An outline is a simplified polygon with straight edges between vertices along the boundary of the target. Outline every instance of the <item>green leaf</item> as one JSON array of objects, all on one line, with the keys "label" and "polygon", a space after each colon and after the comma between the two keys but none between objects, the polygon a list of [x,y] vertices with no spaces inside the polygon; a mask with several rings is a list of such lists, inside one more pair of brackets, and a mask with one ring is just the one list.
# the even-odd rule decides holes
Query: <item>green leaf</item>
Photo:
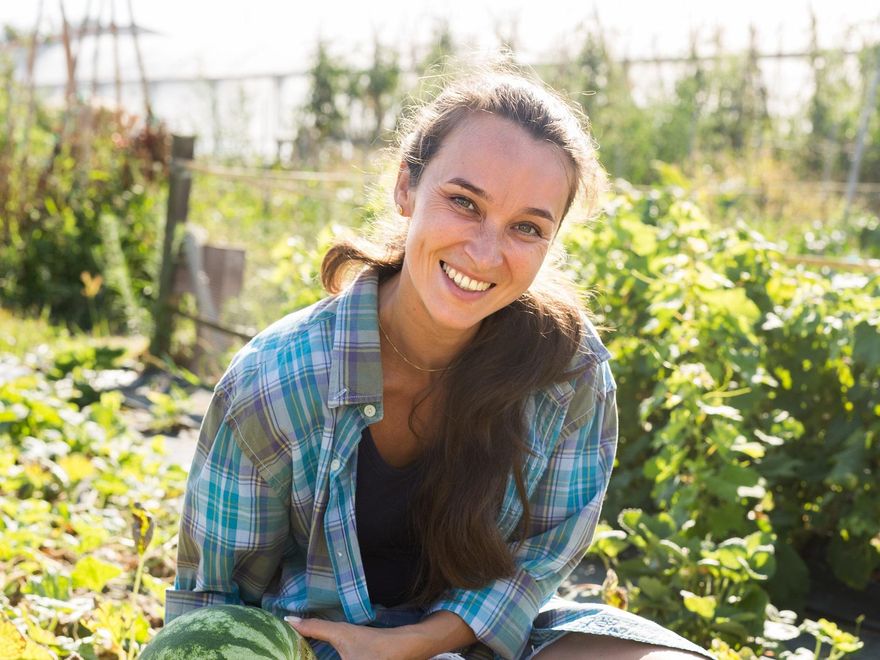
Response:
[{"label": "green leaf", "polygon": [[773,603],[786,609],[801,610],[804,605],[810,584],[810,575],[807,566],[792,546],[787,543],[780,542],[775,545],[776,563],[776,571],[766,586],[771,595]]},{"label": "green leaf", "polygon": [[644,576],[638,579],[638,586],[642,594],[655,601],[665,601],[670,599],[671,591],[669,584],[657,578],[649,576]]},{"label": "green leaf", "polygon": [[873,572],[880,564],[880,553],[872,545],[869,538],[856,537],[845,540],[838,534],[832,538],[827,551],[828,558],[835,576],[849,586],[856,589],[864,589],[868,582]]},{"label": "green leaf", "polygon": [[61,574],[55,575],[45,574],[32,576],[22,590],[25,593],[30,593],[59,600],[66,600],[70,598],[71,577]]},{"label": "green leaf", "polygon": [[73,582],[74,588],[86,588],[96,593],[100,593],[108,582],[122,573],[122,569],[112,564],[103,561],[93,556],[88,556],[79,560],[76,564],[71,575]]},{"label": "green leaf", "polygon": [[89,180],[96,181],[107,181],[111,179],[111,175],[107,172],[102,170],[94,169],[88,172]]},{"label": "green leaf", "polygon": [[656,232],[656,228],[645,224],[631,218],[625,217],[619,219],[618,224],[622,228],[629,234],[630,249],[637,255],[642,256],[650,256],[655,254],[657,249]]},{"label": "green leaf", "polygon": [[612,559],[629,546],[626,533],[621,530],[615,530],[604,524],[600,524],[595,533],[593,541],[589,551]]},{"label": "green leaf", "polygon": [[732,314],[735,309],[735,318],[740,319],[748,326],[754,325],[761,317],[761,312],[755,303],[747,297],[746,293],[742,288],[729,289],[701,290],[700,297],[713,306],[716,310]]},{"label": "green leaf", "polygon": [[832,459],[833,467],[825,478],[825,483],[829,485],[837,484],[849,490],[857,490],[862,471],[869,462],[866,458],[867,451],[865,446],[863,429],[859,429],[847,439],[846,444],[833,454]]},{"label": "green leaf", "polygon": [[855,327],[854,332],[853,359],[856,363],[864,364],[868,369],[875,369],[880,367],[880,330],[876,327],[871,325],[867,322],[863,321]]},{"label": "green leaf", "polygon": [[[743,641],[749,637],[749,630],[739,622],[727,619],[728,620],[715,620],[712,624],[713,630],[733,636]],[[740,658],[744,656],[737,655],[732,657]]]}]

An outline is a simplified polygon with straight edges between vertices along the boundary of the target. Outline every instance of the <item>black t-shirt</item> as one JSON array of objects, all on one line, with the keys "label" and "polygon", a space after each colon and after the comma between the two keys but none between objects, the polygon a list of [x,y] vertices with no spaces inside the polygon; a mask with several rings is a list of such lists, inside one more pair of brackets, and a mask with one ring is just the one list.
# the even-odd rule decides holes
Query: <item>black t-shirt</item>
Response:
[{"label": "black t-shirt", "polygon": [[374,444],[369,428],[365,428],[359,444],[355,501],[356,530],[371,603],[392,607],[406,602],[409,591],[417,576],[418,558],[419,554],[416,540],[410,524],[409,512],[417,484],[417,467],[415,463],[399,468],[388,465],[382,458]]}]

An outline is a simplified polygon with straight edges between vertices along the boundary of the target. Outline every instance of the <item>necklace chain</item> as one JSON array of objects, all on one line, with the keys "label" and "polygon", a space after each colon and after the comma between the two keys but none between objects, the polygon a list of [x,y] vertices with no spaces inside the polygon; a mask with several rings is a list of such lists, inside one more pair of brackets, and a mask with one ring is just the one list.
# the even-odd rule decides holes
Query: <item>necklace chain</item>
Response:
[{"label": "necklace chain", "polygon": [[384,328],[382,326],[380,321],[378,325],[383,335],[393,349],[407,364],[420,371],[427,372],[440,372],[448,370],[449,367],[437,368],[425,368],[418,365],[409,360],[395,345],[388,335]]}]

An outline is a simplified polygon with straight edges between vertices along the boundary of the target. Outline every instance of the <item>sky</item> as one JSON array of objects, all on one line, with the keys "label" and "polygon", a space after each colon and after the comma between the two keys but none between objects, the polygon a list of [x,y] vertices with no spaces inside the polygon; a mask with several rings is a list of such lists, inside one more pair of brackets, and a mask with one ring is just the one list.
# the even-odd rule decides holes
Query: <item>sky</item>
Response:
[{"label": "sky", "polygon": [[[295,2],[291,0],[210,0],[131,0],[136,23],[160,33],[149,39],[149,57],[155,76],[194,71],[210,75],[288,71],[302,68],[320,35],[339,55],[355,58],[368,52],[373,36],[406,52],[415,44],[426,42],[439,20],[448,20],[455,34],[484,49],[496,45],[498,31],[514,35],[524,59],[545,60],[553,56],[561,44],[574,43],[580,27],[600,22],[616,55],[630,57],[686,53],[693,31],[708,45],[718,27],[722,27],[725,47],[742,48],[748,44],[749,26],[755,26],[763,46],[772,49],[798,49],[807,44],[810,7],[817,15],[821,41],[835,46],[846,40],[880,39],[880,4],[867,0],[739,0],[730,3],[713,0],[540,0],[446,0],[442,3],[394,0]],[[59,0],[1,0],[0,23],[26,30],[33,29],[39,5],[43,1],[44,30],[60,26]],[[106,20],[113,5],[119,23],[128,22],[128,0],[64,0],[67,16],[74,23],[101,10]]]},{"label": "sky", "polygon": [[[756,29],[759,48],[764,51],[796,51],[808,48],[811,7],[817,18],[820,46],[861,48],[864,44],[880,42],[880,4],[874,0],[700,0],[447,0],[429,3],[416,0],[322,0],[307,2],[288,0],[130,0],[136,24],[152,32],[139,39],[149,80],[259,75],[298,72],[308,69],[319,37],[327,43],[331,52],[354,65],[367,62],[374,39],[399,51],[405,64],[421,51],[441,22],[447,21],[454,36],[469,52],[490,51],[499,43],[498,35],[513,39],[519,59],[526,64],[561,60],[564,52],[575,52],[586,31],[600,25],[607,44],[616,57],[685,55],[695,34],[700,52],[713,54],[715,34],[722,29],[722,45],[728,52],[748,47],[750,28]],[[304,78],[286,78],[282,88],[271,88],[271,81],[225,84],[211,90],[204,85],[154,85],[152,102],[175,131],[204,133],[208,116],[214,113],[214,126],[233,127],[238,115],[249,114],[247,131],[263,152],[273,148],[276,137],[291,127],[292,111],[304,93]],[[21,31],[32,31],[42,2],[42,34],[60,31],[62,3],[73,26],[87,15],[108,21],[112,8],[120,25],[130,22],[129,0],[0,0],[0,25],[10,25]],[[112,39],[84,44],[77,73],[81,84],[93,77],[109,82],[98,94],[111,98],[114,62]],[[41,54],[36,67],[36,82],[60,97],[66,71],[60,46]],[[123,102],[138,108],[141,97],[133,40],[124,38],[119,42],[119,60],[125,85]],[[795,108],[807,82],[795,68],[775,65],[771,88],[778,88],[777,98]],[[23,68],[24,51],[17,52],[20,72]]]}]

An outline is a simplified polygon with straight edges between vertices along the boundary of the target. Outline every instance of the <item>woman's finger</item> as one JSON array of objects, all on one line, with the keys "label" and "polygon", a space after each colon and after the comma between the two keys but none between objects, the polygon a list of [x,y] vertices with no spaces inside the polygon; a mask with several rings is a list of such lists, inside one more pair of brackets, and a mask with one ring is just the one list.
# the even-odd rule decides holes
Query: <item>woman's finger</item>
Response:
[{"label": "woman's finger", "polygon": [[293,616],[287,616],[284,620],[299,633],[304,636],[332,643],[334,639],[338,636],[340,627],[347,624],[339,623],[312,618],[303,619]]}]

